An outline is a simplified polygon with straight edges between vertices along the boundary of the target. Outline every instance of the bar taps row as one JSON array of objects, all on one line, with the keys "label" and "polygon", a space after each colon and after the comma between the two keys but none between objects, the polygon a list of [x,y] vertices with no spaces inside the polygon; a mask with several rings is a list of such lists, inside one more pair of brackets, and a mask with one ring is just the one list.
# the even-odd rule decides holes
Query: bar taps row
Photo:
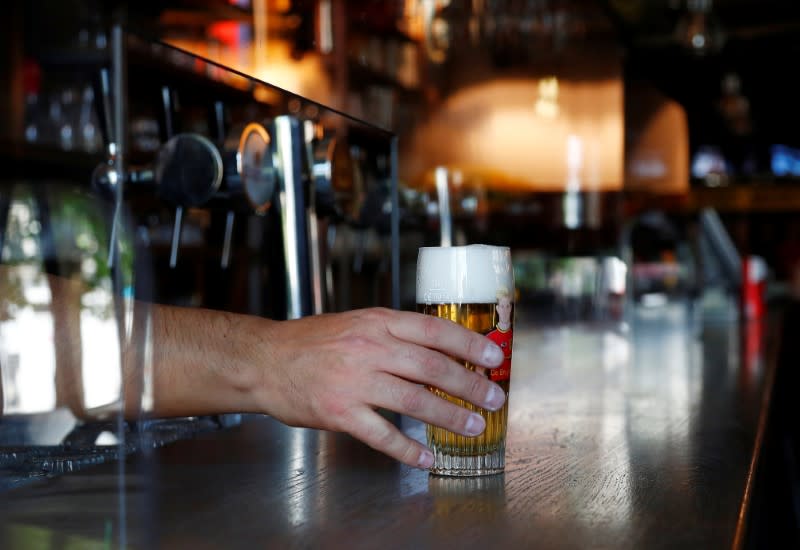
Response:
[{"label": "bar taps row", "polygon": [[[237,215],[274,215],[279,219],[286,284],[286,317],[290,319],[323,312],[327,303],[332,303],[330,254],[322,254],[323,247],[330,248],[338,223],[364,228],[364,223],[349,212],[351,203],[363,204],[364,199],[351,195],[365,193],[363,186],[355,186],[343,194],[334,190],[333,169],[337,136],[325,135],[316,122],[287,115],[277,116],[266,122],[251,122],[232,128],[226,122],[226,105],[220,100],[213,104],[210,136],[178,131],[175,123],[179,107],[174,90],[167,85],[160,88],[164,141],[150,162],[139,166],[128,165],[121,174],[116,164],[121,151],[115,140],[112,73],[102,68],[99,75],[98,111],[108,158],[92,174],[92,187],[119,205],[124,193],[148,190],[175,209],[169,254],[169,267],[178,265],[182,231],[187,208],[225,208],[225,228],[219,267],[226,270],[231,262],[233,230]],[[331,224],[320,224],[320,217],[328,218]],[[114,252],[109,250],[109,263],[113,264]],[[320,236],[323,225],[328,234]]]}]

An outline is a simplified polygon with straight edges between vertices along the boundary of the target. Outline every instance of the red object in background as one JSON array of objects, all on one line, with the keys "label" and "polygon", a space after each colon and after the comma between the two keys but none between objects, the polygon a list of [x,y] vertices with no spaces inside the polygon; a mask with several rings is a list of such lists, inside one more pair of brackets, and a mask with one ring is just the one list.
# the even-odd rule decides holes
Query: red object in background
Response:
[{"label": "red object in background", "polygon": [[42,77],[40,65],[33,59],[28,58],[24,60],[22,74],[24,91],[26,95],[33,94],[40,94]]},{"label": "red object in background", "polygon": [[753,318],[744,320],[741,328],[742,336],[742,357],[743,363],[742,376],[752,379],[760,375],[764,360],[763,354],[764,348],[763,344],[765,325],[765,320],[758,318]]},{"label": "red object in background", "polygon": [[207,32],[210,37],[215,39],[226,46],[232,47],[239,45],[242,39],[242,25],[236,21],[219,21],[209,25]]},{"label": "red object in background", "polygon": [[763,317],[765,311],[764,298],[766,287],[767,269],[765,261],[760,256],[747,256],[743,262],[742,293],[742,304],[744,316],[751,319]]}]

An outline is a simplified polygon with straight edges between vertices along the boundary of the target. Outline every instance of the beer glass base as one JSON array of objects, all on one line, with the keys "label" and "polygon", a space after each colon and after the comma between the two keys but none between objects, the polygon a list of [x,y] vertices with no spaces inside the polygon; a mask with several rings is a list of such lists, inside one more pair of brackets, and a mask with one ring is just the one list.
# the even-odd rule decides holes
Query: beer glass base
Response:
[{"label": "beer glass base", "polygon": [[465,477],[491,475],[503,473],[505,466],[505,446],[503,445],[495,451],[485,454],[468,456],[451,454],[435,447],[433,448],[434,464],[429,470],[431,474],[442,476]]}]

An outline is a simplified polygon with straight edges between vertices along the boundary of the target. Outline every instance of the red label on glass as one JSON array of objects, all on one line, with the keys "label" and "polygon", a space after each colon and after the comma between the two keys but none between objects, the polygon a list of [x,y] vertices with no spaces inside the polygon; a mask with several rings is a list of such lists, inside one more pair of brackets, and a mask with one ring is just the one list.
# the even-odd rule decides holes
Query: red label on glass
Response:
[{"label": "red label on glass", "polygon": [[513,337],[513,329],[502,330],[498,327],[489,332],[487,336],[499,346],[503,352],[504,359],[501,365],[494,369],[488,370],[490,380],[495,381],[504,381],[510,379]]}]

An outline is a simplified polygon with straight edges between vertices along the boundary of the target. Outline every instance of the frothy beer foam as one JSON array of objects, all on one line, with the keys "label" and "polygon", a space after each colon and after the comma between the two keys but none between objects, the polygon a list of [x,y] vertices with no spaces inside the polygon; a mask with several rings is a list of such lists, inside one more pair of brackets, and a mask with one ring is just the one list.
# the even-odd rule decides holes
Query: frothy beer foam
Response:
[{"label": "frothy beer foam", "polygon": [[496,303],[498,291],[505,290],[513,294],[514,282],[510,251],[508,247],[484,245],[468,245],[448,247],[423,247],[419,249],[417,268],[416,302],[420,304],[451,303]]}]

